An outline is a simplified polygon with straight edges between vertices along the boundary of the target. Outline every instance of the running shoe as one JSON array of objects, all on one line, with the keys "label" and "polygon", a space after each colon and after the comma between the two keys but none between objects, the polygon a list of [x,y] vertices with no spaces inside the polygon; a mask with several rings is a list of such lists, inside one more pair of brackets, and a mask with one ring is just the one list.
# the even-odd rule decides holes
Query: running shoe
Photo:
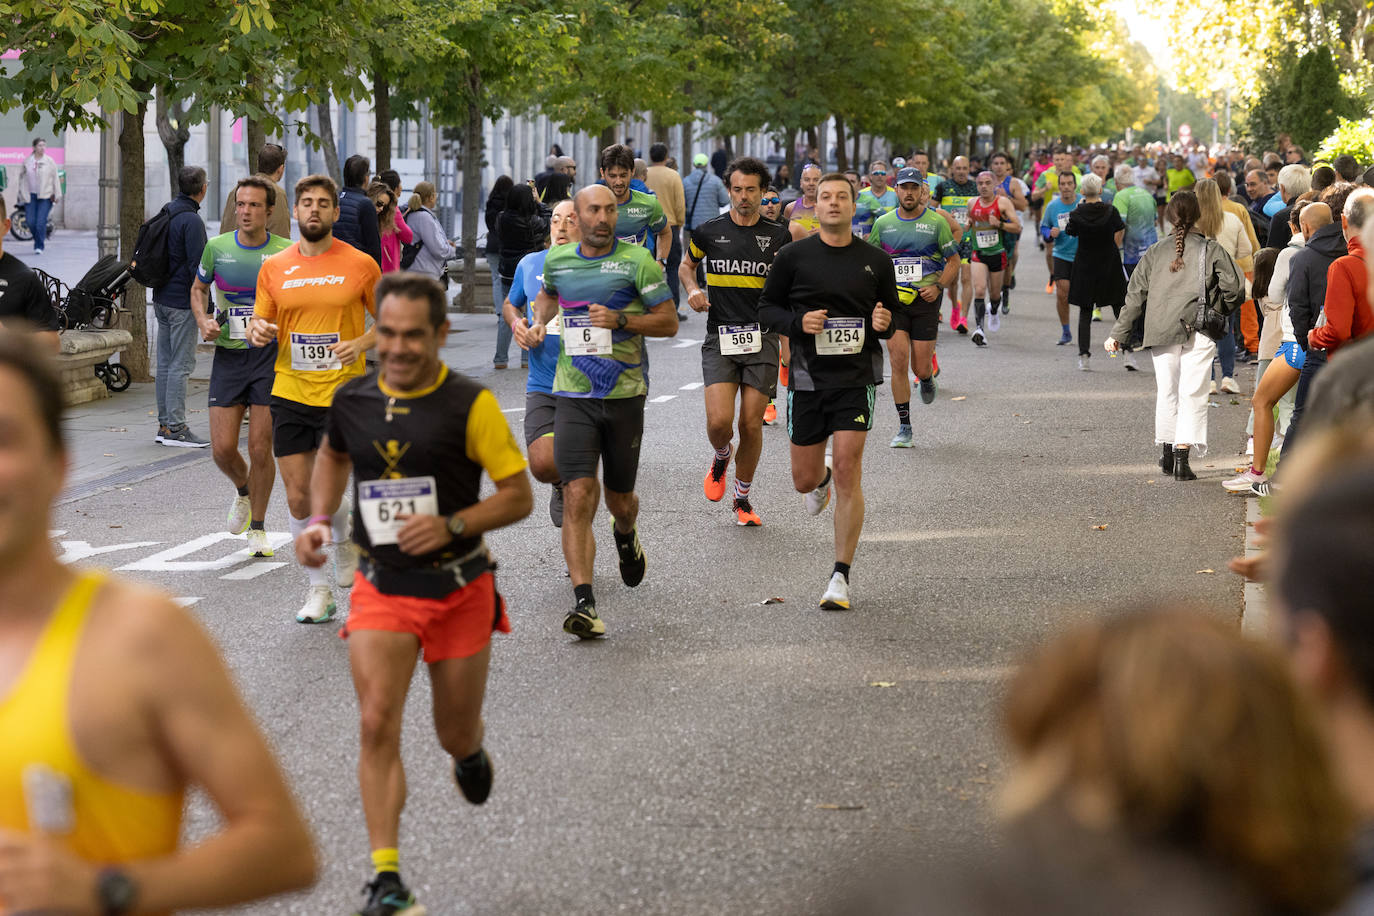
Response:
[{"label": "running shoe", "polygon": [[614,519],[611,520],[613,537],[619,556],[619,568],[622,580],[628,587],[636,587],[643,579],[646,568],[646,559],[637,532],[637,525],[628,535],[622,535],[615,527]]},{"label": "running shoe", "polygon": [[965,324],[961,308],[957,300],[953,306],[950,322],[950,326],[952,330],[958,331],[961,324]]},{"label": "running shoe", "polygon": [[227,518],[227,529],[229,533],[236,535],[244,533],[248,529],[251,522],[251,503],[249,497],[236,495],[231,505]]},{"label": "running shoe", "polygon": [[268,540],[266,531],[262,529],[254,529],[250,528],[247,534],[247,544],[251,557],[266,558],[274,556],[274,551]]},{"label": "running shoe", "polygon": [[156,441],[165,446],[192,448],[205,448],[211,446],[209,440],[201,438],[192,433],[187,426],[182,426],[176,429],[169,429],[164,432],[160,432]]},{"label": "running shoe", "polygon": [[1279,489],[1278,485],[1267,479],[1260,481],[1257,481],[1252,484],[1250,490],[1250,495],[1258,497],[1267,497]]},{"label": "running shoe", "polygon": [[364,888],[364,892],[367,896],[367,902],[362,909],[355,912],[354,916],[426,916],[426,909],[417,903],[414,895],[402,882],[399,876],[394,872],[379,872]]},{"label": "running shoe", "polygon": [[899,425],[898,431],[889,444],[889,448],[913,448],[912,426],[908,425]]},{"label": "running shoe", "polygon": [[1073,338],[1071,332],[1065,328],[1062,333],[1061,337],[1057,343],[1060,346],[1071,344],[1073,343]]},{"label": "running shoe", "polygon": [[754,527],[761,526],[761,519],[752,508],[748,499],[735,498],[733,502],[733,509],[738,527]]},{"label": "running shoe", "polygon": [[707,499],[714,502],[722,500],[726,487],[725,477],[729,462],[728,458],[715,457],[709,470],[704,479],[703,489]]},{"label": "running shoe", "polygon": [[1045,291],[1047,295],[1048,294],[1053,295],[1055,291],[1054,282],[1051,278],[1047,283]]},{"label": "running shoe", "polygon": [[1209,388],[1209,395],[1218,395],[1218,387],[1215,379],[1210,381]]},{"label": "running shoe", "polygon": [[562,528],[564,509],[564,500],[563,487],[561,483],[553,483],[549,506],[549,513],[552,524],[557,528]]},{"label": "running shoe", "polygon": [[582,639],[591,639],[605,635],[604,623],[598,616],[595,605],[591,601],[579,600],[572,611],[567,614],[563,623],[563,630]]},{"label": "running shoe", "polygon": [[1095,307],[1092,310],[1091,322],[1102,322],[1102,316],[1100,308]]},{"label": "running shoe", "polygon": [[359,558],[358,549],[351,539],[336,544],[334,554],[336,581],[339,588],[351,588],[358,568]]},{"label": "running shoe", "polygon": [[1077,366],[1080,371],[1089,371],[1090,368],[1089,363],[1089,356],[1086,354],[1079,354],[1077,361]]},{"label": "running shoe", "polygon": [[316,585],[311,587],[305,603],[296,614],[296,622],[301,623],[324,623],[333,619],[337,609],[331,590],[328,585]]},{"label": "running shoe", "polygon": [[494,770],[490,757],[483,747],[476,752],[463,760],[457,760],[454,767],[455,779],[466,800],[475,805],[482,805],[489,796],[493,780]]},{"label": "running shoe", "polygon": [[990,333],[999,331],[1001,322],[997,309],[994,307],[989,309],[987,324],[987,328]]},{"label": "running shoe", "polygon": [[938,354],[932,352],[932,378],[938,378],[940,372],[940,368],[938,360]]},{"label": "running shoe", "polygon": [[987,344],[985,335],[981,327],[975,327],[971,339],[976,346],[983,347]]},{"label": "running shoe", "polygon": [[919,392],[922,402],[928,405],[934,402],[936,398],[938,386],[933,376],[931,379],[923,380],[919,380]]},{"label": "running shoe", "polygon": [[820,608],[824,610],[850,610],[848,583],[843,573],[833,573],[826,590],[820,600]]},{"label": "running shoe", "polygon": [[763,416],[763,422],[767,425],[772,425],[776,422],[778,414],[775,401],[770,400],[765,409]]},{"label": "running shoe", "polygon": [[823,482],[815,489],[805,494],[804,501],[806,511],[813,516],[819,515],[826,507],[830,501],[832,478],[831,458],[826,455],[826,472]]},{"label": "running shoe", "polygon": [[1224,481],[1223,486],[1228,492],[1249,494],[1254,484],[1261,483],[1268,484],[1268,477],[1264,474],[1256,474],[1252,468],[1248,468],[1236,477]]},{"label": "running shoe", "polygon": [[1220,385],[1220,391],[1229,394],[1241,394],[1241,389],[1233,377],[1225,376]]}]

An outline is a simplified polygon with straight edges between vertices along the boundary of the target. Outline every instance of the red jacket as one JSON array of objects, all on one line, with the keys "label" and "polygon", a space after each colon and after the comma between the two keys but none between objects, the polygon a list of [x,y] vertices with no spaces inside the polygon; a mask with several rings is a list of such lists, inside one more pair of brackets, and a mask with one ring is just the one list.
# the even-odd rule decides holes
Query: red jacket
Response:
[{"label": "red jacket", "polygon": [[1365,259],[1365,251],[1357,234],[1347,240],[1349,254],[1334,261],[1328,269],[1327,287],[1324,305],[1326,324],[1313,330],[1308,338],[1311,346],[1333,352],[1349,342],[1363,337],[1374,331],[1374,314],[1368,298],[1368,270]]}]

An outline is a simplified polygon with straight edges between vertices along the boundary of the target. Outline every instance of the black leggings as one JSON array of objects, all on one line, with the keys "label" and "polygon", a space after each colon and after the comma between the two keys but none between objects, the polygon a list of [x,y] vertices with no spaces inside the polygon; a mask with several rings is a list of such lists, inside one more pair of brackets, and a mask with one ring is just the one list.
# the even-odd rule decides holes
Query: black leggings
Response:
[{"label": "black leggings", "polygon": [[[1079,306],[1078,334],[1077,335],[1078,351],[1080,355],[1090,355],[1090,328],[1092,321],[1093,306]],[[1122,308],[1120,304],[1111,307],[1116,317],[1119,317]]]}]

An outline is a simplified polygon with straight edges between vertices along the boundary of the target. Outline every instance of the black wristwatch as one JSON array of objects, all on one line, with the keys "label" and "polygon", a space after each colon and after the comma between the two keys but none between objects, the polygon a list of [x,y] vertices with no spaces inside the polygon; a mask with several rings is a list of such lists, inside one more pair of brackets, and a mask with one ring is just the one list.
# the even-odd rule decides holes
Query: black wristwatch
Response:
[{"label": "black wristwatch", "polygon": [[118,867],[106,867],[98,873],[96,886],[98,903],[102,916],[123,916],[133,911],[138,895],[138,886],[128,873]]},{"label": "black wristwatch", "polygon": [[617,313],[617,329],[622,330],[626,327],[628,319],[626,314],[622,311]]}]

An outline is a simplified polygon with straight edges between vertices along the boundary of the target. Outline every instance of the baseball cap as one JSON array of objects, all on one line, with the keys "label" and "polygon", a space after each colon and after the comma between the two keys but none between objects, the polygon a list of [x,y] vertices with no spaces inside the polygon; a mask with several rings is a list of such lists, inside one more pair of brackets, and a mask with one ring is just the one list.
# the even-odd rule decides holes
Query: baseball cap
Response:
[{"label": "baseball cap", "polygon": [[901,157],[893,157],[892,164],[893,168],[899,170],[906,166],[906,160]]},{"label": "baseball cap", "polygon": [[918,168],[906,167],[898,171],[896,177],[896,185],[910,183],[925,185],[926,182],[925,177]]},{"label": "baseball cap", "polygon": [[698,153],[693,156],[693,166],[706,166],[709,162],[709,157],[703,153]]}]

